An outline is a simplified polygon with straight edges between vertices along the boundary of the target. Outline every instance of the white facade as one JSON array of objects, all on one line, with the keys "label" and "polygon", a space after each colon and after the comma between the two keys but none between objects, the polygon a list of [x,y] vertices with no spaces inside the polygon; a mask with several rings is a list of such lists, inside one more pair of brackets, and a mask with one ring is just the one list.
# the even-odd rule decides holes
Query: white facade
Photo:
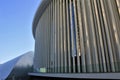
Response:
[{"label": "white facade", "polygon": [[[74,76],[77,78],[87,78],[116,79],[120,79],[119,77],[117,77],[120,73],[120,0],[43,0],[41,4],[36,13],[35,17],[33,21],[33,35],[35,39],[35,45],[34,66],[34,71],[38,73],[34,73],[30,75],[57,77],[61,77],[63,76],[69,78],[70,78]],[[42,74],[45,73],[47,74]]]}]

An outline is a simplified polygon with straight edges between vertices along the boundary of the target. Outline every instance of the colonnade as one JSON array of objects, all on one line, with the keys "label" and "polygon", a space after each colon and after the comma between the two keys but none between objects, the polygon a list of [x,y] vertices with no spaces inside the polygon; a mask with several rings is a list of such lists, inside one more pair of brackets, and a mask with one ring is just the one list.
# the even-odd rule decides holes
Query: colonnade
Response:
[{"label": "colonnade", "polygon": [[[35,38],[36,43],[35,44],[35,57],[40,59],[37,60],[40,68],[45,68],[47,73],[79,73],[100,72],[120,72],[120,0],[51,0],[51,1],[44,11],[40,18],[36,29]],[[39,53],[39,58],[38,56]]]}]

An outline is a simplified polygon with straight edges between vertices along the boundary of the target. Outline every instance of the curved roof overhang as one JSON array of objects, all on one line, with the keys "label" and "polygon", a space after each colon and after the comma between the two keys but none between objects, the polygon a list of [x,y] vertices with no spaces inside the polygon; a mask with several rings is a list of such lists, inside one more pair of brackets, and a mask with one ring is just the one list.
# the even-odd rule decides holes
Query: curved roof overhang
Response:
[{"label": "curved roof overhang", "polygon": [[[0,65],[0,80],[6,80],[9,75],[11,75],[13,70],[15,70],[15,68],[19,68],[20,66],[21,70],[23,70],[25,68],[26,69],[27,68],[28,70],[28,66],[32,66],[33,64],[33,52],[29,51],[31,52],[28,52],[11,60],[5,63]],[[20,73],[21,72],[17,73],[13,73],[16,75]],[[24,72],[25,72],[25,71],[21,71]]]},{"label": "curved roof overhang", "polygon": [[32,32],[35,39],[35,36],[36,28],[40,18],[44,12],[48,5],[52,0],[42,0],[42,1],[35,14],[32,25]]}]

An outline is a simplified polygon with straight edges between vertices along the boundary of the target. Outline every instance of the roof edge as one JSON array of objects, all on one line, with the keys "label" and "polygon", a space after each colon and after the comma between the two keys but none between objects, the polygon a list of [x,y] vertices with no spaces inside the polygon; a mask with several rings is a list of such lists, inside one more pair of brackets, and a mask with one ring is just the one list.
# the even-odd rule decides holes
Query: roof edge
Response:
[{"label": "roof edge", "polygon": [[112,73],[28,73],[29,76],[38,77],[43,77],[56,78],[67,78],[70,79],[68,78],[73,79],[120,79],[120,75],[119,77],[120,73],[114,73],[110,72]]},{"label": "roof edge", "polygon": [[35,38],[35,34],[36,28],[40,18],[44,12],[48,5],[52,0],[42,0],[42,1],[39,6],[34,16],[33,22],[32,25],[32,33],[34,38]]}]

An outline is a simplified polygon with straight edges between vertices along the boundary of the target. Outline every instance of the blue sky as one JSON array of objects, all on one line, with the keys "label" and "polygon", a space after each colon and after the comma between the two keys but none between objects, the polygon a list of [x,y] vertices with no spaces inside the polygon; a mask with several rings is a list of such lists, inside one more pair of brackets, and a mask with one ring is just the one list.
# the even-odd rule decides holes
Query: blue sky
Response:
[{"label": "blue sky", "polygon": [[34,40],[32,34],[32,23],[34,16],[35,13],[41,1],[42,0],[0,0],[0,63],[2,63],[7,61],[20,55],[24,53],[32,50],[33,52],[34,48]]}]

